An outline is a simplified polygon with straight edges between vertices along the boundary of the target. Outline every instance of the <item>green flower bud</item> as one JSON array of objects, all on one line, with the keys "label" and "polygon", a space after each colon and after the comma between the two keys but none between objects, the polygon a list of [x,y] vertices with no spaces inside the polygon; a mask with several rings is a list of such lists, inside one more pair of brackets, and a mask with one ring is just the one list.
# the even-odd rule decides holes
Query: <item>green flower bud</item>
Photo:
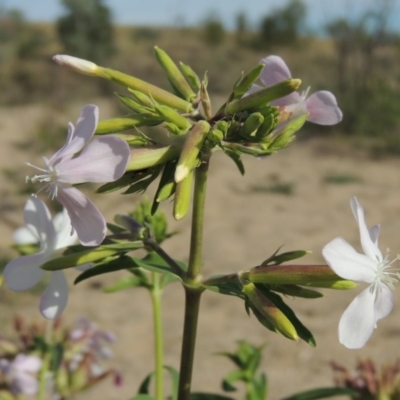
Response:
[{"label": "green flower bud", "polygon": [[155,108],[159,115],[163,117],[166,121],[171,123],[175,125],[184,133],[191,127],[191,123],[184,117],[179,114],[179,113],[167,106],[163,105],[156,105]]},{"label": "green flower bud", "polygon": [[269,299],[257,289],[253,283],[243,284],[243,292],[247,297],[254,311],[257,311],[266,321],[268,325],[268,328],[280,333],[284,336],[292,340],[298,340],[299,338],[296,329],[283,312]]},{"label": "green flower bud", "polygon": [[190,207],[190,201],[192,188],[192,184],[194,175],[194,170],[190,170],[186,178],[176,184],[175,193],[173,213],[175,219],[180,220],[184,218],[188,212]]},{"label": "green flower bud", "polygon": [[281,98],[297,90],[301,83],[301,80],[297,79],[288,79],[271,86],[267,87],[241,98],[237,100],[233,100],[226,105],[226,112],[229,114],[235,114],[241,111],[245,111],[253,108],[262,106],[267,104],[274,100]]},{"label": "green flower bud", "polygon": [[195,91],[199,91],[200,89],[201,83],[200,79],[196,73],[195,73],[191,67],[181,62],[179,64],[181,68],[183,74],[193,90]]},{"label": "green flower bud", "polygon": [[210,124],[205,121],[198,121],[188,133],[181,153],[175,173],[175,182],[178,183],[187,177],[190,171],[194,169],[198,164],[198,156],[201,150],[204,140],[205,140],[210,129]]},{"label": "green flower bud", "polygon": [[330,267],[323,265],[271,265],[269,266],[261,266],[253,268],[246,272],[242,273],[241,278],[254,283],[261,283],[275,285],[286,285],[284,284],[328,288],[337,289],[350,289],[356,287],[356,283],[344,279],[335,274]]},{"label": "green flower bud", "polygon": [[130,129],[137,127],[146,126],[151,126],[160,124],[164,121],[159,117],[152,117],[138,114],[134,114],[124,117],[111,119],[99,121],[95,134],[99,135],[112,133],[124,131]]},{"label": "green flower bud", "polygon": [[137,102],[138,102],[142,105],[151,109],[154,109],[154,105],[155,105],[154,101],[148,96],[141,92],[128,88],[128,91],[133,95]]},{"label": "green flower bud", "polygon": [[129,108],[139,114],[142,115],[153,117],[159,117],[157,113],[154,112],[152,108],[147,108],[149,107],[144,106],[133,99],[127,96],[116,93],[115,93],[122,103]]},{"label": "green flower bud", "polygon": [[131,149],[131,157],[127,167],[125,171],[137,171],[153,167],[157,165],[160,165],[179,157],[180,151],[181,153],[181,148],[174,146],[148,146],[146,147],[137,147]]},{"label": "green flower bud", "polygon": [[234,88],[233,92],[235,97],[239,97],[246,93],[251,87],[256,80],[257,80],[265,66],[264,64],[259,64],[254,67],[245,75],[240,78],[235,85]]},{"label": "green flower bud", "polygon": [[250,140],[254,140],[256,135],[256,132],[263,122],[264,122],[264,118],[262,114],[258,112],[257,112],[250,114],[245,121],[243,126],[240,130],[240,135],[245,138]]}]

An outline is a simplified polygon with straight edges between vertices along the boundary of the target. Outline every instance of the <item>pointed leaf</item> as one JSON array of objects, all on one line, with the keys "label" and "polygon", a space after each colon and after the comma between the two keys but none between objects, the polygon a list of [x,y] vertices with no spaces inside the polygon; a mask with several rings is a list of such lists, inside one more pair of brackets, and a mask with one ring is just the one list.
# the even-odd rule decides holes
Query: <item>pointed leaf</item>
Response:
[{"label": "pointed leaf", "polygon": [[207,393],[202,393],[198,392],[200,393],[191,393],[190,398],[190,400],[235,400],[231,397],[229,397],[217,394]]},{"label": "pointed leaf", "polygon": [[106,261],[100,264],[88,269],[82,273],[75,279],[74,284],[77,284],[89,278],[100,275],[121,270],[124,269],[128,269],[137,267],[135,262],[133,261],[131,257],[125,256],[120,257],[113,257]]},{"label": "pointed leaf", "polygon": [[172,389],[171,387],[172,393],[172,397],[171,395],[172,400],[177,400],[178,396],[179,382],[179,373],[176,369],[171,366],[169,366],[165,365],[164,368],[165,369],[169,372],[171,379],[171,383]]},{"label": "pointed leaf", "polygon": [[225,146],[222,146],[223,150],[227,156],[229,156],[236,165],[242,175],[244,175],[245,171],[245,170],[240,154],[237,153],[229,147]]},{"label": "pointed leaf", "polygon": [[345,388],[340,388],[334,387],[332,388],[327,388],[315,389],[299,393],[289,397],[285,398],[281,400],[314,400],[331,397],[338,396],[349,396],[353,398],[359,398],[359,393],[353,390]]}]

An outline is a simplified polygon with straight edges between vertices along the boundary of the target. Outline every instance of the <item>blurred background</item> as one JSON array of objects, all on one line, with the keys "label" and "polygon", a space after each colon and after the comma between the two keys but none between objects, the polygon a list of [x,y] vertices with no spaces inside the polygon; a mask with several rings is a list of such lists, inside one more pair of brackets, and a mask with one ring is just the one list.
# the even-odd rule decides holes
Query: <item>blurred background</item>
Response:
[{"label": "blurred background", "polygon": [[[267,55],[278,54],[285,60],[294,77],[303,79],[302,90],[329,90],[334,93],[344,114],[343,122],[334,127],[323,127],[306,123],[292,147],[264,160],[245,158],[247,175],[241,177],[229,159],[218,153],[212,161],[205,238],[206,275],[233,272],[257,265],[284,244],[284,250],[305,249],[314,251],[303,263],[322,263],[321,247],[340,234],[357,247],[360,239],[347,201],[355,194],[366,209],[368,224],[383,223],[381,243],[398,253],[400,225],[400,0],[335,0],[293,0],[283,1],[249,0],[188,1],[184,0],[34,0],[0,0],[0,246],[2,266],[15,255],[11,248],[13,231],[23,224],[22,210],[28,195],[39,189],[26,184],[23,177],[32,171],[22,164],[27,161],[41,166],[41,155],[49,156],[64,143],[67,121],[75,122],[83,104],[98,103],[101,119],[128,114],[113,93],[122,89],[109,82],[77,74],[55,65],[50,57],[63,52],[136,76],[167,89],[170,85],[152,53],[155,45],[167,51],[174,60],[188,64],[201,76],[208,70],[210,92],[214,104],[224,101],[242,71],[246,71]],[[239,303],[211,294],[204,295],[194,390],[218,391],[219,379],[231,368],[228,363],[212,355],[217,351],[232,351],[237,340],[245,338],[257,345],[266,344],[264,367],[271,381],[270,398],[275,399],[299,390],[332,384],[332,376],[327,362],[334,357],[351,368],[358,357],[371,357],[380,362],[393,362],[400,334],[398,310],[382,323],[365,350],[350,352],[339,345],[336,332],[339,317],[356,293],[327,293],[327,298],[316,301],[302,300],[290,304],[316,336],[318,347],[314,350],[304,343],[294,344],[260,327],[253,318],[249,319]],[[129,291],[106,295],[101,291],[118,279],[119,275],[85,282],[74,288],[64,317],[69,322],[83,313],[118,335],[114,363],[127,378],[119,393],[109,383],[77,399],[114,399],[129,398],[152,367],[151,307],[147,294],[140,291]],[[177,284],[166,290],[164,314],[166,353],[166,363],[178,367],[182,318],[182,292]],[[37,305],[42,286],[26,294],[15,294],[0,286],[0,335],[9,333],[12,316],[17,311],[40,320]],[[116,195],[93,195],[93,187],[88,186],[90,196],[111,221],[114,214],[132,210],[138,197]],[[190,219],[177,223],[172,220],[169,204],[164,204],[172,229],[182,232],[165,245],[175,258],[186,261]],[[55,212],[55,202],[49,204]]]}]

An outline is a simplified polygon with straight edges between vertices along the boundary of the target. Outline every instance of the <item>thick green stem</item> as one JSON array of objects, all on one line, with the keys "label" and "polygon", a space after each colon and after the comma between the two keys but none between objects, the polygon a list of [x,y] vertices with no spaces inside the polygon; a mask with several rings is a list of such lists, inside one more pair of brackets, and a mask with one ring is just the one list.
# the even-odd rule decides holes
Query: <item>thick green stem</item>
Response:
[{"label": "thick green stem", "polygon": [[162,292],[160,286],[160,278],[159,274],[152,272],[153,287],[151,293],[153,308],[154,331],[155,353],[155,370],[156,392],[156,400],[163,400],[163,339],[162,330],[161,307],[161,296]]},{"label": "thick green stem", "polygon": [[203,290],[200,286],[202,263],[202,254],[204,215],[207,176],[209,157],[196,169],[195,178],[195,182],[192,223],[190,251],[188,270],[185,281],[185,307],[184,328],[182,344],[179,387],[178,390],[178,400],[189,400],[190,396],[195,347],[200,300],[201,294]]}]

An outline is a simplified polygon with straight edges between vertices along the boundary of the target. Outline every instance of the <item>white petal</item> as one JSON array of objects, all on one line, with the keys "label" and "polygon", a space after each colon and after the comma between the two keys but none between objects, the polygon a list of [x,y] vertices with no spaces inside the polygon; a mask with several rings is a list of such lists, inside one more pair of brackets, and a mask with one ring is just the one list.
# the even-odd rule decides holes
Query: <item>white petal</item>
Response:
[{"label": "white petal", "polygon": [[322,251],[323,256],[330,267],[336,274],[345,279],[370,283],[373,281],[376,275],[376,263],[371,259],[365,255],[359,253],[347,242],[343,238],[339,237],[334,239],[325,246]]},{"label": "white petal", "polygon": [[36,356],[31,356],[22,354],[18,354],[14,360],[13,363],[13,367],[17,370],[22,372],[22,371],[34,373],[38,372],[41,368],[42,362],[40,358]]},{"label": "white petal", "polygon": [[380,251],[375,242],[371,240],[370,233],[366,225],[363,208],[358,201],[356,197],[353,197],[350,202],[353,212],[356,216],[357,221],[359,226],[360,236],[361,245],[365,254],[372,259],[379,262],[383,260],[382,255]]},{"label": "white petal", "polygon": [[17,373],[16,375],[15,373],[14,383],[16,386],[18,391],[19,391],[24,394],[30,395],[34,395],[37,393],[38,389],[38,381],[36,377],[29,375],[31,374],[23,373]]},{"label": "white petal", "polygon": [[341,318],[339,324],[339,341],[348,348],[353,349],[357,349],[364,346],[372,334],[376,323],[374,307],[375,297],[370,288],[367,288],[358,295],[347,308]]},{"label": "white petal", "polygon": [[390,313],[393,307],[393,294],[389,287],[385,284],[383,282],[380,286],[376,296],[375,307],[375,316],[376,322],[385,317]]},{"label": "white petal", "polygon": [[27,228],[33,232],[38,238],[40,242],[41,249],[47,249],[52,252],[55,248],[56,242],[56,235],[53,224],[51,220],[51,216],[49,211],[45,204],[37,197],[31,196],[27,201],[24,210],[24,218]]},{"label": "white petal", "polygon": [[380,224],[376,224],[378,225],[375,225],[371,228],[369,230],[369,234],[371,239],[376,246],[378,246],[378,239],[380,231]]},{"label": "white petal", "polygon": [[39,243],[39,239],[31,230],[26,227],[21,227],[14,231],[13,237],[13,241],[14,243],[19,245],[30,244],[35,244]]},{"label": "white petal", "polygon": [[66,209],[64,208],[62,212],[57,214],[53,219],[53,223],[57,234],[57,240],[56,249],[64,248],[74,244],[77,242],[77,235],[75,231],[73,231],[70,218]]},{"label": "white petal", "polygon": [[33,287],[43,278],[45,271],[39,268],[40,266],[49,260],[49,254],[43,251],[41,252],[20,257],[9,262],[6,266],[3,273],[4,278],[7,285],[12,291],[24,291]]},{"label": "white petal", "polygon": [[66,279],[63,271],[55,271],[51,273],[51,278],[49,284],[46,289],[41,298],[39,307],[42,314],[46,319],[55,319],[59,317],[65,308],[67,303],[68,297],[68,287]]},{"label": "white petal", "polygon": [[[63,161],[71,159],[72,156],[82,150],[85,145],[92,137],[97,127],[99,115],[99,111],[96,105],[89,104],[84,107],[79,117],[75,128],[68,136],[66,144],[56,153],[49,160],[50,165],[56,165]],[[70,130],[71,130],[71,123]]]},{"label": "white petal", "polygon": [[60,180],[72,184],[91,182],[101,183],[114,181],[121,177],[125,172],[130,156],[130,149],[128,144],[124,140],[111,136],[104,136],[94,139],[87,145],[79,156],[69,161],[60,164],[57,168]]},{"label": "white petal", "polygon": [[304,114],[308,112],[306,106],[305,100],[302,97],[298,92],[293,92],[293,93],[271,102],[271,105],[275,106],[284,107],[295,105],[302,109],[302,114]]},{"label": "white petal", "polygon": [[260,78],[262,82],[263,82],[265,86],[271,86],[277,83],[285,80],[291,78],[291,74],[286,64],[281,57],[273,55],[262,59],[259,64],[266,64],[261,74]]},{"label": "white petal", "polygon": [[82,245],[87,246],[96,246],[101,244],[105,237],[107,230],[105,219],[95,205],[81,192],[72,186],[66,185],[63,186],[59,185],[57,200],[67,209],[71,222],[72,226],[75,230]]},{"label": "white petal", "polygon": [[337,104],[336,98],[331,92],[327,91],[319,91],[314,93],[308,98],[306,100],[307,109],[309,114],[308,121],[321,125],[333,125],[339,123],[342,119],[343,114]]}]

